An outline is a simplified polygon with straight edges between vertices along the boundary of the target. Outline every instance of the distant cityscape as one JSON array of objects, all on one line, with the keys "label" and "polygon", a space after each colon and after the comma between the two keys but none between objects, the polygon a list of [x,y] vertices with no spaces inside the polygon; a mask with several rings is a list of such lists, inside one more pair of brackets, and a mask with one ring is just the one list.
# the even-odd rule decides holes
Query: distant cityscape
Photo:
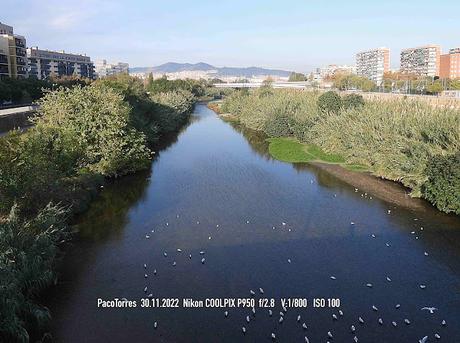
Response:
[{"label": "distant cityscape", "polygon": [[[121,73],[127,73],[145,80],[150,74],[154,79],[166,76],[170,79],[218,79],[223,82],[260,82],[268,78],[278,81],[287,81],[291,72],[253,67],[249,68],[218,68],[205,63],[189,64],[168,63],[158,67],[143,67],[130,69],[128,63],[122,62],[109,62],[104,59],[93,62],[90,57],[84,54],[74,54],[63,51],[45,50],[34,47],[27,48],[26,37],[14,33],[13,27],[0,22],[0,78],[23,78],[34,77],[38,79],[44,79],[53,76],[59,77],[70,76],[93,79],[100,78]],[[428,45],[424,46],[404,49],[400,53],[400,70],[390,70],[390,49],[386,47],[375,48],[357,53],[355,57],[355,65],[337,65],[333,64],[318,68],[306,75],[309,81],[324,84],[338,74],[355,74],[366,78],[374,82],[378,88],[383,84],[385,74],[391,72],[418,77],[424,77],[446,79],[460,79],[460,47],[450,48],[447,53],[442,54],[440,45]]]}]

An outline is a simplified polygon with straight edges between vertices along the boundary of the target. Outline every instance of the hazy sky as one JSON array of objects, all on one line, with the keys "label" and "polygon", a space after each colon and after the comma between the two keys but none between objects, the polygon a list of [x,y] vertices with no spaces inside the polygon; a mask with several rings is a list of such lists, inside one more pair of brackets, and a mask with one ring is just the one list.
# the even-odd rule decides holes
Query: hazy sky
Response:
[{"label": "hazy sky", "polygon": [[234,0],[144,1],[94,0],[2,0],[0,22],[14,26],[15,33],[26,36],[28,46],[88,54],[93,60],[103,58],[113,61],[126,61],[132,66],[152,66],[170,61],[183,62],[205,62],[219,66],[261,66],[306,71],[314,67],[332,63],[353,64],[356,51],[385,45],[391,49],[392,67],[398,67],[400,49],[432,43],[441,45],[444,51],[451,47],[460,46],[460,0],[417,1],[409,0],[352,1],[318,0],[282,0],[278,1]]}]

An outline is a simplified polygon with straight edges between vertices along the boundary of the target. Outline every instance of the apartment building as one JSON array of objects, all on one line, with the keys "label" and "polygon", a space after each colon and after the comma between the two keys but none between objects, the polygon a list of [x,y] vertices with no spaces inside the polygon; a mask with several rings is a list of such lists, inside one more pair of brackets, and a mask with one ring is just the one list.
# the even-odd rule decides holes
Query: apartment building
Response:
[{"label": "apartment building", "polygon": [[454,79],[460,79],[460,47],[456,48],[450,49],[448,54],[444,54],[440,56],[440,70],[439,77],[445,79],[445,78]]},{"label": "apartment building", "polygon": [[401,51],[400,60],[400,70],[402,73],[411,74],[419,76],[425,76],[432,77],[439,76],[440,70],[440,56],[441,50],[440,46],[436,45],[429,45],[425,46],[405,49]]},{"label": "apartment building", "polygon": [[375,82],[378,86],[382,85],[384,73],[389,72],[390,62],[390,49],[385,47],[379,48],[361,52],[356,55],[356,73],[360,76],[365,77]]},{"label": "apartment building", "polygon": [[39,49],[38,47],[27,48],[27,57],[29,65],[29,75],[40,79],[44,79],[51,76],[59,77],[66,76],[77,76],[77,77],[93,79],[95,78],[94,65],[89,56],[78,54],[65,53],[64,51],[52,51]]},{"label": "apartment building", "polygon": [[22,36],[14,34],[13,27],[2,23],[0,23],[0,79],[8,77],[13,78],[28,78],[28,65],[26,55],[26,39]]},{"label": "apartment building", "polygon": [[324,67],[320,68],[319,73],[323,79],[335,76],[337,74],[356,74],[356,68],[355,66],[343,65],[339,65],[331,64]]},{"label": "apartment building", "polygon": [[129,64],[124,62],[108,63],[104,58],[103,60],[99,60],[95,62],[95,71],[96,75],[98,78],[102,78],[107,76],[119,74],[124,73],[128,74],[129,72]]}]

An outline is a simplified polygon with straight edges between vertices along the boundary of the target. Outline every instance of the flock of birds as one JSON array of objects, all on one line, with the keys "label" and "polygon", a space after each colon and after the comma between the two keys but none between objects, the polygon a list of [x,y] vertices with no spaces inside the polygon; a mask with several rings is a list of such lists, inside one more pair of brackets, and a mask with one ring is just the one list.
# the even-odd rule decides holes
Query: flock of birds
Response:
[{"label": "flock of birds", "polygon": [[[365,325],[366,323],[362,316],[358,316],[357,320],[349,329],[355,343],[359,342],[358,333],[360,327]],[[248,334],[250,322],[253,321],[256,315],[256,309],[253,307],[250,315],[246,315],[244,319],[245,323],[241,328],[242,335]],[[298,325],[307,333],[308,331],[308,326],[305,321],[302,321],[302,317],[299,313],[295,319]],[[280,325],[284,322],[288,308],[282,306],[279,316],[278,321]],[[332,321],[339,321],[345,314],[340,308],[337,312],[332,314]],[[326,343],[331,343],[335,340],[333,330],[328,330],[325,336]],[[439,309],[431,306],[420,307],[420,311],[425,311],[430,314],[434,314]],[[201,264],[205,264],[206,260],[205,255],[205,250],[199,251],[199,257]],[[153,229],[145,235],[145,239],[150,239],[157,230]],[[146,285],[143,290],[149,299],[153,297],[153,293],[148,293],[149,289]],[[401,324],[408,326],[412,324],[408,318],[404,318]],[[148,267],[146,263],[143,266],[145,271],[144,276],[145,280],[150,277],[147,273]],[[270,317],[276,316],[273,309],[268,309],[266,314]],[[276,332],[271,332],[269,338],[276,341],[278,338]],[[386,321],[380,316],[377,321],[380,326],[385,325]],[[429,337],[425,336],[419,339],[419,343],[424,343],[428,342]],[[292,230],[286,222],[281,222],[280,227],[285,227],[290,231]],[[258,295],[252,288],[248,294],[254,298]],[[366,193],[362,193],[360,196],[372,200],[373,198]],[[443,319],[440,323],[440,327],[447,327],[447,322]],[[376,305],[372,305],[372,311],[378,313],[379,309]],[[389,323],[394,327],[400,325],[392,319]],[[364,283],[365,287],[369,288],[373,288],[373,283]],[[410,233],[417,239],[419,238],[418,234],[415,230]],[[264,289],[260,287],[258,292],[261,296],[265,294]],[[309,337],[305,334],[304,339],[305,343],[310,343]],[[179,247],[175,249],[178,254],[182,254],[183,250]],[[339,278],[331,274],[330,280],[335,281]],[[441,339],[440,333],[434,333],[434,338]],[[419,284],[419,289],[424,289],[428,286],[424,284]],[[227,309],[224,313],[224,317],[228,318],[230,314]],[[373,233],[369,236],[373,239],[378,239],[377,235]],[[391,283],[392,279],[386,275],[386,282]],[[394,306],[397,311],[402,305],[398,303]],[[385,242],[385,247],[391,247],[391,242]],[[153,325],[155,329],[159,328],[156,320]],[[168,258],[168,252],[164,251],[163,256]],[[157,275],[157,270],[153,268],[153,275]],[[391,216],[391,211],[389,208],[386,213]],[[177,265],[175,259],[172,263],[173,267]],[[167,227],[169,226],[169,221],[163,224]],[[424,256],[429,256],[428,252],[424,251]],[[188,258],[192,260],[192,254],[188,254]],[[293,263],[289,257],[286,262]],[[418,231],[422,232],[424,230],[421,226]],[[208,240],[212,240],[212,235],[209,235]],[[219,224],[217,224],[215,229],[219,230]],[[246,220],[246,224],[250,224],[250,220]],[[350,225],[355,225],[355,222],[350,222]],[[356,187],[355,192],[360,191]],[[195,224],[200,225],[199,220]],[[277,229],[273,225],[271,229]],[[175,216],[179,219],[179,214]]]}]

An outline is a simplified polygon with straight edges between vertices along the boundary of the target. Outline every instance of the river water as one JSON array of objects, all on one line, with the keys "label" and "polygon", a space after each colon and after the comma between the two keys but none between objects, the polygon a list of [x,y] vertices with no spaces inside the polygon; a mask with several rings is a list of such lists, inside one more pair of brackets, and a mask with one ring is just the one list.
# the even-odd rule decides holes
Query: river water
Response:
[{"label": "river water", "polygon": [[[65,257],[59,283],[46,301],[53,314],[53,335],[56,342],[259,342],[270,341],[272,332],[280,342],[305,342],[305,335],[312,342],[352,342],[355,336],[362,342],[415,342],[427,335],[434,342],[436,333],[441,336],[440,342],[460,342],[460,219],[443,214],[426,205],[420,210],[401,208],[358,190],[313,166],[288,164],[273,160],[267,155],[267,144],[259,134],[225,123],[203,104],[198,104],[188,126],[168,146],[158,152],[149,172],[125,177],[105,187],[88,212],[76,220],[80,231]],[[250,308],[183,308],[183,298],[202,300],[208,298],[252,298],[256,300],[255,316]],[[159,299],[179,299],[179,308],[142,308],[140,299],[150,295]],[[123,298],[137,301],[137,308],[98,308],[98,299]],[[284,321],[280,323],[281,299],[308,299],[307,308],[291,307],[284,313]],[[335,307],[313,308],[313,298],[340,299],[340,308]],[[259,303],[260,298],[275,299],[272,318]],[[433,315],[422,307],[437,307]],[[338,300],[331,300],[330,305],[338,305]],[[350,332],[353,324],[357,332]]]}]

